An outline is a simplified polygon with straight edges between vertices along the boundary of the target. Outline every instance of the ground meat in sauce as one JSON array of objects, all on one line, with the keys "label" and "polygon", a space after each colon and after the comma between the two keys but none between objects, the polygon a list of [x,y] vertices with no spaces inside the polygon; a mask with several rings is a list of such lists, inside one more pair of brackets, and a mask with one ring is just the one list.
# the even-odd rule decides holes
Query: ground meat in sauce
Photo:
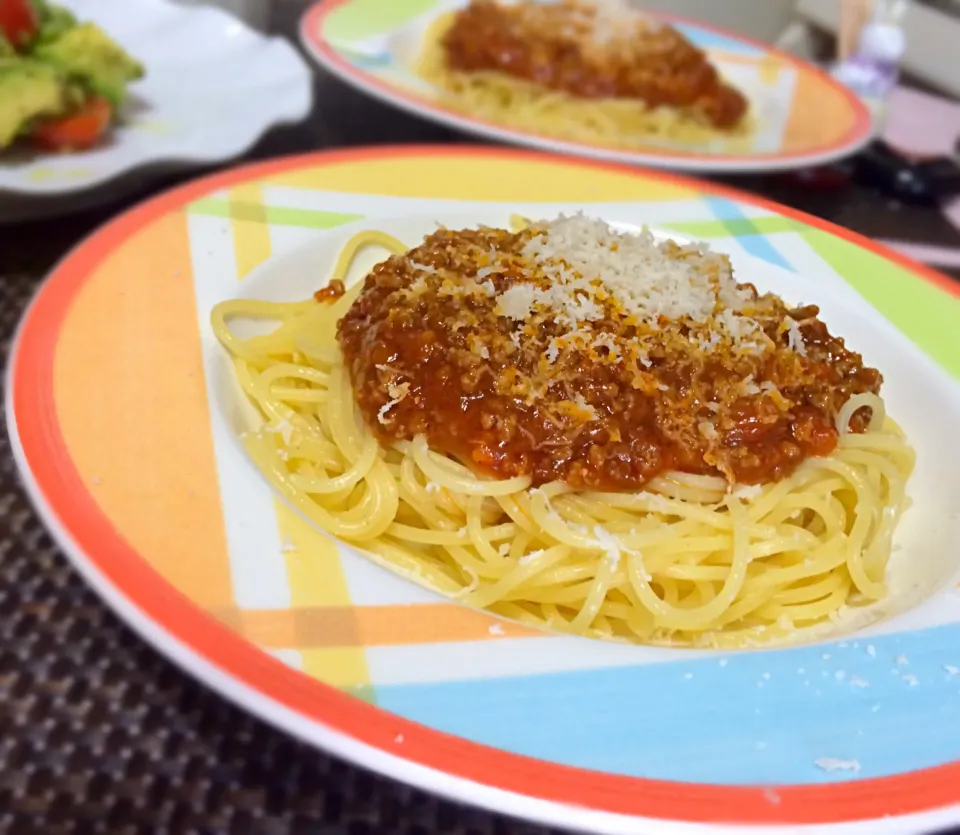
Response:
[{"label": "ground meat in sauce", "polygon": [[[535,485],[562,479],[575,488],[633,491],[667,470],[719,475],[739,484],[762,484],[788,476],[805,457],[831,454],[839,440],[834,417],[850,395],[880,390],[881,376],[828,331],[813,305],[790,311],[777,296],[759,296],[751,285],[739,285],[758,301],[754,317],[776,346],[759,356],[702,350],[684,337],[684,327],[674,327],[661,345],[649,340],[644,366],[610,361],[603,351],[567,351],[550,366],[550,384],[538,385],[552,338],[564,329],[547,317],[528,327],[496,313],[495,296],[518,281],[529,281],[529,267],[518,254],[531,233],[489,229],[454,231],[440,229],[407,255],[391,257],[368,274],[360,295],[339,323],[338,334],[361,414],[382,443],[425,435],[430,446],[492,476],[531,475]],[[597,330],[624,340],[636,339],[637,327],[611,319],[593,323]],[[790,348],[783,327],[792,318],[802,334],[805,354]],[[860,410],[851,420],[852,431],[864,431],[869,410]],[[451,274],[467,287],[466,293],[452,293]]]},{"label": "ground meat in sauce", "polygon": [[458,12],[442,41],[449,67],[460,72],[497,71],[581,98],[636,98],[652,108],[663,105],[687,109],[715,128],[728,129],[737,125],[748,110],[747,100],[740,92],[723,81],[703,51],[694,46],[672,26],[657,25],[630,32],[614,31],[610,42],[596,43],[590,29],[591,5],[582,2],[498,4],[492,0],[475,0]]}]

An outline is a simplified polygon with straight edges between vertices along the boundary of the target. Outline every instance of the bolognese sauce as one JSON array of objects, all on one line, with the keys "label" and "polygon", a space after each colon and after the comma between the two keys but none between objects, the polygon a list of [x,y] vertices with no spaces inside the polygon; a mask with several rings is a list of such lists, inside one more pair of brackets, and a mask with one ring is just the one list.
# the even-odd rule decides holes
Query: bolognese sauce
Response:
[{"label": "bolognese sauce", "polygon": [[581,98],[632,98],[652,108],[664,105],[689,110],[717,129],[736,127],[747,111],[747,99],[737,90],[723,81],[705,54],[671,26],[659,24],[618,3],[571,0],[548,4],[526,1],[508,5],[489,0],[474,0],[455,16],[442,42],[449,68],[462,72],[495,71]]},{"label": "bolognese sauce", "polygon": [[[430,447],[493,477],[530,476],[535,485],[561,479],[577,489],[633,491],[665,471],[721,475],[733,484],[762,484],[786,477],[807,457],[829,455],[838,444],[837,413],[852,395],[880,390],[881,376],[827,329],[814,306],[790,308],[778,297],[735,282],[727,256],[613,229],[601,222],[577,216],[534,224],[519,232],[488,228],[435,231],[420,246],[375,266],[337,331],[362,416],[382,443],[424,435]],[[871,415],[863,408],[851,418],[850,430],[865,431]]]}]

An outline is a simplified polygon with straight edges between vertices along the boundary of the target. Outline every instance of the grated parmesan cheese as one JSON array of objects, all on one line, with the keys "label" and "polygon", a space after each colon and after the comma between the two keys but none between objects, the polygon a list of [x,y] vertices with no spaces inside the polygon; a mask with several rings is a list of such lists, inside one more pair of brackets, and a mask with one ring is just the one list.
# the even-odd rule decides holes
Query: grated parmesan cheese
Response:
[{"label": "grated parmesan cheese", "polygon": [[282,418],[275,423],[265,426],[263,431],[273,434],[280,434],[284,445],[289,447],[294,429],[293,425],[285,418]]},{"label": "grated parmesan cheese", "polygon": [[762,485],[739,485],[732,491],[731,495],[739,499],[746,501],[751,501],[760,495],[763,491]]},{"label": "grated parmesan cheese", "polygon": [[521,557],[518,561],[518,565],[526,565],[535,561],[543,555],[544,551],[541,549],[529,553]]},{"label": "grated parmesan cheese", "polygon": [[579,392],[577,392],[573,401],[577,408],[588,415],[590,420],[595,420],[598,416],[596,409],[590,404],[586,400],[583,394]]},{"label": "grated parmesan cheese", "polygon": [[859,761],[855,759],[844,759],[832,757],[823,757],[815,760],[814,764],[820,769],[828,772],[837,771],[851,771],[857,774],[861,769],[861,765]]},{"label": "grated parmesan cheese", "polygon": [[388,412],[400,402],[409,394],[410,386],[409,382],[398,383],[390,382],[386,388],[391,399],[378,410],[378,421],[382,424],[386,424]]},{"label": "grated parmesan cheese", "polygon": [[550,342],[548,347],[544,355],[549,364],[555,364],[559,356],[560,350],[558,339],[554,338]]},{"label": "grated parmesan cheese", "polygon": [[660,26],[646,15],[631,6],[624,0],[581,0],[573,3],[574,8],[581,9],[587,24],[587,36],[595,45],[602,46],[632,36],[643,30],[656,31]]},{"label": "grated parmesan cheese", "polygon": [[[521,256],[540,267],[548,283],[521,282],[512,285],[497,296],[497,313],[517,321],[529,320],[534,311],[547,315],[555,323],[573,333],[603,319],[610,312],[657,330],[663,320],[688,322],[709,327],[707,332],[689,336],[708,351],[726,340],[748,353],[764,353],[769,341],[756,321],[740,312],[751,295],[735,282],[728,258],[695,245],[679,246],[671,241],[657,242],[647,229],[639,234],[618,231],[602,221],[578,214],[532,224],[533,235],[522,247]],[[591,342],[613,349],[601,334],[593,333]]]},{"label": "grated parmesan cheese", "polygon": [[515,321],[524,321],[529,318],[537,297],[537,289],[532,283],[518,283],[511,286],[499,295],[496,311],[499,315],[505,316]]},{"label": "grated parmesan cheese", "polygon": [[622,304],[626,312],[646,321],[655,321],[659,316],[675,319],[685,316],[703,322],[714,312],[716,294],[709,280],[684,260],[664,258],[665,246],[656,242],[648,230],[638,234],[618,232],[604,222],[578,214],[571,217],[561,216],[553,221],[537,224],[538,233],[526,243],[522,251],[523,256],[543,265],[544,271],[554,282],[550,287],[541,291],[543,302],[569,323],[586,320],[587,307],[580,301],[596,295],[597,286],[593,282],[598,279],[604,290]]},{"label": "grated parmesan cheese", "polygon": [[805,357],[807,353],[803,335],[798,322],[791,317],[787,317],[787,326],[788,346],[797,353]]},{"label": "grated parmesan cheese", "polygon": [[610,566],[611,571],[615,570],[618,566],[622,553],[635,554],[637,553],[626,547],[620,538],[600,525],[595,525],[592,532],[596,540],[595,546],[603,550]]}]

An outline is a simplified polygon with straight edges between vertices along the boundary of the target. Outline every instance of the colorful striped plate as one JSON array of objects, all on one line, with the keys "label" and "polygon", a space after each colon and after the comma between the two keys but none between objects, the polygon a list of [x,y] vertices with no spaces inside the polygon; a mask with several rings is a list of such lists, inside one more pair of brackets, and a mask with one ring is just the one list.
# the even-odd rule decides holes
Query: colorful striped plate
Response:
[{"label": "colorful striped plate", "polygon": [[872,139],[873,125],[869,110],[856,96],[814,66],[764,44],[710,26],[675,17],[660,16],[680,29],[692,42],[706,50],[721,72],[749,96],[757,124],[750,138],[699,144],[684,144],[662,139],[628,149],[564,140],[490,122],[448,108],[438,91],[418,76],[415,67],[426,29],[439,15],[467,4],[465,0],[322,0],[307,11],[301,20],[300,37],[305,49],[320,65],[362,92],[421,117],[494,140],[599,159],[690,171],[749,172],[782,170],[823,164],[854,153]]},{"label": "colorful striped plate", "polygon": [[[692,833],[720,823],[772,832],[795,826],[834,833],[909,833],[960,820],[960,529],[956,461],[960,448],[960,303],[953,283],[853,234],[793,211],[714,185],[598,163],[473,147],[403,147],[316,154],[238,168],[173,190],[122,215],[82,244],[55,269],[23,318],[8,371],[7,414],[17,459],[34,501],[65,553],[100,595],[148,641],[224,696],[296,736],[383,773],[460,800],[555,824],[608,833]],[[293,299],[314,288],[331,267],[334,250],[352,229],[382,226],[412,236],[411,217],[504,219],[514,210],[540,217],[578,209],[618,222],[655,225],[678,236],[702,239],[730,254],[741,276],[774,284],[791,299],[820,303],[829,321],[886,373],[885,397],[919,452],[910,491],[915,501],[898,536],[896,591],[882,619],[826,641],[776,650],[723,653],[626,646],[539,633],[454,604],[400,578],[319,534],[275,497],[244,455],[231,424],[236,400],[207,320],[213,304],[239,294]]]}]

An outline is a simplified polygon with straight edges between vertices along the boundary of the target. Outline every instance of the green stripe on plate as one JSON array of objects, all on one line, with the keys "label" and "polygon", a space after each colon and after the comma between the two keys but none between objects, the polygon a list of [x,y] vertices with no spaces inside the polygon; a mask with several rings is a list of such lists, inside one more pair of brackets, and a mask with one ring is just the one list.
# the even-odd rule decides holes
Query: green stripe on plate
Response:
[{"label": "green stripe on plate", "polygon": [[934,285],[915,276],[898,264],[823,231],[807,228],[800,233],[816,252],[887,319],[956,378],[960,378],[960,300]]},{"label": "green stripe on plate", "polygon": [[343,44],[390,32],[420,14],[429,10],[437,5],[437,0],[350,0],[329,14],[323,27],[322,37],[328,41]]},{"label": "green stripe on plate", "polygon": [[684,221],[664,224],[668,228],[695,237],[708,238],[766,234],[796,231],[803,228],[802,224],[785,217],[772,216],[756,218],[736,218],[724,220]]}]

